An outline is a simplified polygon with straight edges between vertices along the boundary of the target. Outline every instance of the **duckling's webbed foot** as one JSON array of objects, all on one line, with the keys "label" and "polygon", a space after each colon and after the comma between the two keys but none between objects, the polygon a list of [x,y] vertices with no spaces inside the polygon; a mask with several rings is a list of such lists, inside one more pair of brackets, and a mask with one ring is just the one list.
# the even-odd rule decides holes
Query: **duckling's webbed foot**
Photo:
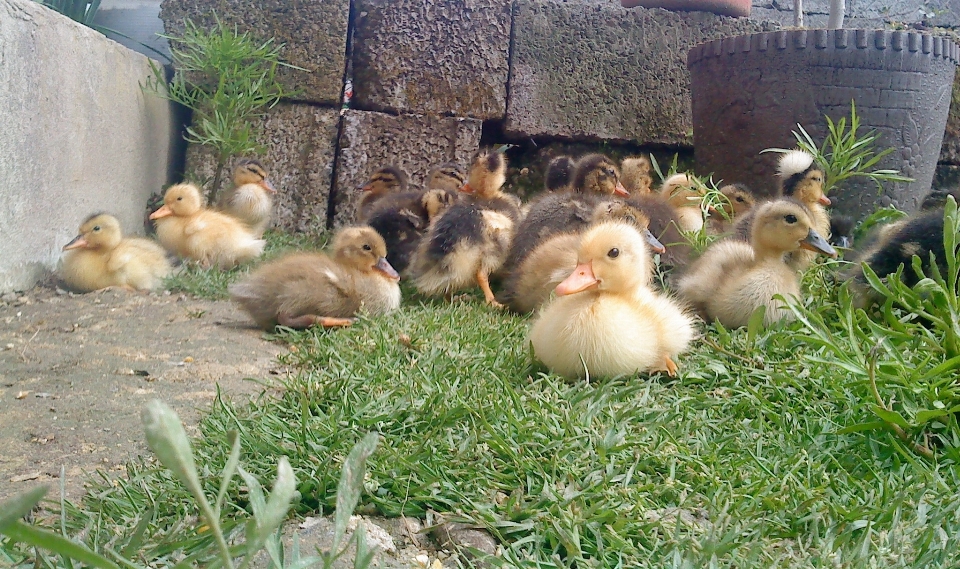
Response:
[{"label": "duckling's webbed foot", "polygon": [[664,360],[663,367],[656,371],[665,371],[671,377],[676,377],[678,370],[678,366],[669,356],[665,356]]},{"label": "duckling's webbed foot", "polygon": [[320,316],[309,314],[294,317],[288,314],[282,313],[278,315],[278,323],[283,326],[298,329],[304,329],[315,325],[319,325],[326,328],[333,327],[344,327],[352,325],[356,319],[348,318],[341,318]]},{"label": "duckling's webbed foot", "polygon": [[476,277],[477,282],[484,294],[486,302],[489,305],[496,308],[502,308],[505,306],[497,301],[494,294],[491,289],[488,275],[481,270],[477,270]]}]

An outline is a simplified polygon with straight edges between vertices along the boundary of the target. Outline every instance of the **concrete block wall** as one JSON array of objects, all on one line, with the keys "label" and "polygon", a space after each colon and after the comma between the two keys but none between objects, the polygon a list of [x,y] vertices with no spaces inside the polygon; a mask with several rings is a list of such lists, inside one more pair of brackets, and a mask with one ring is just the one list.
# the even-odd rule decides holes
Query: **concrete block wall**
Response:
[{"label": "concrete block wall", "polygon": [[[792,1],[755,2],[753,18],[729,18],[701,12],[674,12],[658,9],[623,9],[617,0],[335,0],[300,3],[271,0],[261,5],[240,0],[164,0],[161,13],[169,33],[179,34],[185,18],[210,23],[215,9],[221,20],[264,39],[271,37],[286,44],[284,54],[290,63],[310,69],[311,73],[290,73],[288,86],[305,90],[294,105],[318,106],[328,112],[339,111],[345,77],[352,80],[353,96],[349,112],[340,114],[337,138],[304,136],[323,148],[323,166],[279,157],[280,147],[268,139],[268,166],[284,179],[299,180],[280,190],[294,193],[281,199],[280,228],[296,230],[314,226],[323,205],[314,202],[328,196],[328,222],[337,227],[352,220],[357,186],[379,166],[399,163],[416,182],[433,164],[453,157],[464,165],[480,143],[514,142],[528,145],[532,139],[542,149],[554,143],[585,142],[688,151],[692,146],[692,124],[686,54],[691,46],[718,36],[776,29],[792,23]],[[849,3],[849,26],[923,21],[934,4],[905,0],[891,11],[873,3]],[[330,170],[328,191],[308,185],[296,169],[315,172]],[[807,24],[818,25],[829,0],[807,1]],[[941,21],[958,11],[946,0],[933,0],[944,4],[936,12]],[[313,174],[311,184],[322,183],[328,177]]]},{"label": "concrete block wall", "polygon": [[107,211],[118,217],[125,232],[142,234],[144,207],[150,194],[166,184],[172,172],[172,146],[177,128],[171,104],[141,90],[139,83],[151,74],[147,58],[30,0],[0,0],[0,116],[4,117],[0,137],[0,193],[0,292],[28,289],[56,268],[63,246],[74,237],[82,220],[95,211]]}]

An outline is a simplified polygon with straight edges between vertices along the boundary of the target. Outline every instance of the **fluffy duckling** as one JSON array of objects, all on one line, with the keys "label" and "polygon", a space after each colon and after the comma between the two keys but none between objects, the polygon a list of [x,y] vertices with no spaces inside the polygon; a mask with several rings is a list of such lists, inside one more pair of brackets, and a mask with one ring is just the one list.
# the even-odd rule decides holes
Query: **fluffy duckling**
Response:
[{"label": "fluffy duckling", "polygon": [[570,156],[562,155],[553,159],[549,162],[545,172],[545,189],[550,192],[561,192],[569,190],[573,179],[573,173],[577,163]]},{"label": "fluffy duckling", "polygon": [[385,258],[386,246],[382,238],[370,227],[350,227],[341,230],[335,237],[332,246],[332,258],[324,253],[296,252],[262,265],[245,280],[229,287],[230,297],[244,309],[261,328],[269,331],[278,325],[294,328],[305,328],[316,325],[326,327],[347,326],[353,322],[353,316],[362,309],[373,315],[380,315],[397,309],[402,301],[398,275]]},{"label": "fluffy duckling", "polygon": [[365,183],[358,188],[363,193],[357,211],[357,223],[364,223],[370,218],[374,211],[380,207],[389,207],[393,204],[387,204],[387,196],[393,195],[398,196],[407,193],[408,182],[406,174],[396,166],[384,166],[375,171]]},{"label": "fluffy duckling", "polygon": [[[830,239],[830,216],[824,206],[828,206],[832,203],[824,194],[824,186],[825,176],[823,171],[814,161],[814,157],[805,151],[795,150],[782,155],[779,163],[778,174],[782,182],[782,196],[796,199],[805,205],[810,213],[816,230],[823,237]],[[818,254],[810,251],[796,251],[788,256],[788,263],[799,271],[810,266]]]},{"label": "fluffy duckling", "polygon": [[60,276],[68,287],[79,292],[88,292],[110,287],[120,287],[139,290],[152,290],[160,286],[172,269],[161,246],[152,240],[132,237],[123,238],[119,221],[110,214],[98,213],[90,216],[81,224],[78,235],[62,248],[65,252]]},{"label": "fluffy duckling", "polygon": [[666,251],[661,256],[661,262],[674,268],[683,267],[688,263],[693,250],[688,239],[681,232],[679,228],[679,215],[676,208],[670,205],[664,196],[656,192],[633,196],[625,202],[643,212],[649,220],[649,230],[663,245]]},{"label": "fluffy duckling", "polygon": [[234,187],[221,197],[220,210],[240,220],[250,228],[256,238],[261,238],[270,222],[273,210],[273,197],[276,193],[276,189],[267,177],[267,172],[259,161],[252,159],[246,159],[239,162],[233,172]]},{"label": "fluffy duckling", "polygon": [[876,243],[861,254],[860,260],[846,276],[851,277],[855,306],[864,308],[880,300],[878,293],[869,286],[863,273],[863,264],[867,265],[881,278],[894,273],[903,265],[902,281],[912,287],[919,281],[912,267],[912,256],[918,255],[924,275],[931,275],[930,254],[935,256],[938,269],[943,274],[947,274],[946,255],[943,242],[944,222],[944,209],[948,196],[952,196],[960,204],[960,190],[946,190],[933,190],[922,200],[920,211],[911,217],[883,226],[879,232]]},{"label": "fluffy duckling", "polygon": [[736,220],[742,217],[755,206],[756,200],[751,190],[745,184],[736,183],[723,185],[719,191],[725,198],[717,208],[715,214],[709,217],[711,232],[718,235],[732,231]]},{"label": "fluffy duckling", "polygon": [[506,179],[506,160],[501,152],[481,152],[473,162],[467,182],[460,190],[464,195],[461,200],[447,209],[432,223],[417,249],[412,265],[415,286],[422,293],[428,295],[449,295],[474,283],[480,286],[489,305],[500,307],[489,285],[489,275],[501,268],[513,235],[514,226],[520,216],[519,200],[502,192],[501,187]]},{"label": "fluffy duckling", "polygon": [[203,207],[199,189],[193,184],[179,184],[169,187],[164,196],[164,205],[151,215],[150,219],[155,220],[158,239],[166,249],[184,258],[197,261],[205,268],[212,266],[230,268],[261,255],[266,241],[256,238],[249,228],[232,216]]},{"label": "fluffy duckling", "polygon": [[457,201],[457,195],[444,189],[433,189],[411,196],[406,204],[399,203],[391,207],[378,207],[368,221],[367,224],[378,232],[387,244],[387,260],[401,275],[410,276],[411,260],[431,222]]},{"label": "fluffy duckling", "polygon": [[[572,273],[577,264],[577,256],[581,238],[581,232],[571,232],[554,235],[536,247],[516,270],[510,273],[498,298],[511,309],[519,313],[533,312],[545,302],[556,287]],[[664,253],[664,247],[648,229],[649,220],[643,212],[623,202],[609,201],[599,206],[594,213],[593,225],[612,220],[625,222],[634,226],[641,234],[652,250],[657,253]]]},{"label": "fluffy duckling", "polygon": [[458,164],[453,162],[447,162],[436,167],[431,170],[428,177],[427,186],[427,190],[447,190],[455,194],[463,185],[466,181],[466,173],[462,167]]},{"label": "fluffy duckling", "polygon": [[752,313],[761,305],[766,306],[764,321],[767,325],[781,319],[792,319],[792,315],[782,301],[774,299],[775,294],[785,297],[801,295],[797,271],[785,262],[784,255],[802,248],[835,257],[837,253],[816,230],[811,216],[803,205],[793,200],[781,199],[759,206],[753,223],[750,243],[732,239],[717,241],[703,254],[679,280],[677,287],[679,295],[697,308],[707,320],[718,320],[729,329],[746,325]]},{"label": "fluffy duckling", "polygon": [[701,208],[703,196],[692,177],[684,173],[679,173],[666,178],[661,186],[660,192],[677,211],[679,228],[683,231],[698,231],[704,226],[704,216]]},{"label": "fluffy duckling", "polygon": [[843,249],[849,249],[853,246],[854,232],[856,225],[856,221],[853,217],[845,215],[837,215],[831,216],[830,223],[830,243],[834,246]]},{"label": "fluffy duckling", "polygon": [[652,166],[650,159],[644,156],[636,156],[623,159],[621,163],[621,181],[628,192],[632,195],[640,195],[650,193],[653,185]]},{"label": "fluffy duckling", "polygon": [[546,193],[530,205],[528,212],[518,227],[504,267],[512,272],[536,246],[553,235],[580,231],[592,222],[595,208],[602,202],[615,196],[629,196],[619,179],[619,170],[612,160],[601,154],[591,154],[579,159],[571,179],[571,190],[566,192]]},{"label": "fluffy duckling", "polygon": [[650,289],[652,262],[643,238],[632,225],[621,222],[605,222],[592,228],[584,234],[578,252],[576,269],[554,289],[558,298],[547,304],[532,327],[529,335],[536,357],[555,373],[572,378],[590,376],[610,377],[614,375],[665,371],[672,376],[677,373],[676,356],[685,350],[694,337],[693,321],[673,300]]}]

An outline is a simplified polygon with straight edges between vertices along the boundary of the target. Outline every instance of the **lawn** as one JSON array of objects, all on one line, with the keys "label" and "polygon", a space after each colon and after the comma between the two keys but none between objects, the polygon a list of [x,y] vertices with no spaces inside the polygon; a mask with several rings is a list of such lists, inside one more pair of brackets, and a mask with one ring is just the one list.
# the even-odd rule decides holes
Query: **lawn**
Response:
[{"label": "lawn", "polygon": [[[681,358],[678,378],[659,375],[570,382],[545,372],[531,360],[525,337],[530,320],[485,308],[479,295],[453,304],[416,298],[407,288],[403,309],[384,318],[364,318],[347,330],[280,331],[268,340],[289,344],[288,375],[251,405],[217,401],[192,442],[207,494],[216,496],[219,474],[228,456],[227,431],[238,430],[244,466],[266,485],[274,478],[278,457],[288,457],[298,480],[296,514],[329,513],[333,508],[341,466],[349,450],[369,431],[380,433],[380,444],[369,460],[359,512],[421,517],[427,510],[445,511],[489,529],[502,544],[505,567],[960,567],[960,507],[956,378],[960,360],[950,347],[959,330],[955,296],[915,295],[894,285],[895,301],[869,314],[854,310],[835,277],[839,264],[820,264],[805,276],[806,298],[797,322],[770,330],[702,327],[703,337]],[[185,488],[150,458],[128,467],[128,479],[98,483],[81,505],[67,507],[62,524],[93,548],[115,547],[140,534],[140,561],[160,567],[209,544],[210,536],[196,530],[196,511]],[[177,278],[171,287],[220,298],[227,283],[245,270],[215,276],[198,271]],[[248,495],[237,481],[228,493],[227,518],[249,507]],[[20,563],[33,553],[0,540],[0,562]],[[43,556],[37,566],[63,564]]]}]

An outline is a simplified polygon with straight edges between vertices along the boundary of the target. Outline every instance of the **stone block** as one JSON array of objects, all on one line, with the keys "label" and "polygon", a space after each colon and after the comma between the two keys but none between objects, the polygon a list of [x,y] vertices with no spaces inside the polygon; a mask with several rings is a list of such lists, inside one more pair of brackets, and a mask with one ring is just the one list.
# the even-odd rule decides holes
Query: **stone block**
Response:
[{"label": "stone block", "polygon": [[0,138],[0,247],[0,293],[29,288],[57,266],[63,246],[74,237],[83,219],[93,212],[106,211],[116,216],[126,234],[143,233],[142,217],[147,198],[169,180],[177,127],[173,105],[139,88],[151,73],[149,59],[31,0],[0,0],[0,116],[4,117]]},{"label": "stone block", "polygon": [[304,71],[282,66],[278,72],[279,79],[286,89],[302,91],[297,99],[311,102],[338,105],[341,96],[345,63],[350,0],[308,0],[301,2],[292,2],[285,0],[267,0],[256,2],[241,0],[163,0],[160,15],[168,35],[182,35],[185,18],[200,26],[213,26],[215,14],[225,25],[235,26],[240,33],[248,32],[259,41],[273,40],[282,45],[281,61],[304,69]]},{"label": "stone block", "polygon": [[729,18],[701,12],[671,12],[663,9],[623,8],[618,5],[579,0],[517,0],[515,5],[506,132],[515,136],[556,136],[597,140],[632,140],[644,144],[692,145],[692,118],[686,57],[689,47],[714,38],[777,28],[774,23],[759,23],[743,18]]},{"label": "stone block", "polygon": [[353,78],[356,107],[365,110],[415,114],[433,114],[489,119],[503,119],[506,105],[511,18],[510,0],[356,0],[357,21],[353,45]]},{"label": "stone block", "polygon": [[479,148],[481,128],[481,120],[425,115],[402,115],[398,116],[375,112],[350,110],[344,115],[340,137],[336,173],[337,177],[332,198],[334,205],[334,226],[352,224],[360,196],[357,188],[377,169],[385,165],[396,165],[407,173],[412,187],[421,187],[426,181],[430,168],[445,162],[455,162],[466,168]]},{"label": "stone block", "polygon": [[955,74],[950,108],[942,145],[939,158],[939,162],[952,165],[960,165],[960,73]]},{"label": "stone block", "polygon": [[[281,103],[269,112],[262,122],[260,139],[265,147],[265,154],[259,158],[267,169],[269,178],[277,189],[273,227],[289,232],[319,233],[326,229],[339,118],[338,111],[306,104]],[[187,171],[190,178],[199,181],[213,181],[216,162],[214,154],[208,147],[189,145],[187,156]],[[231,183],[229,165],[224,173],[220,192]]]}]

